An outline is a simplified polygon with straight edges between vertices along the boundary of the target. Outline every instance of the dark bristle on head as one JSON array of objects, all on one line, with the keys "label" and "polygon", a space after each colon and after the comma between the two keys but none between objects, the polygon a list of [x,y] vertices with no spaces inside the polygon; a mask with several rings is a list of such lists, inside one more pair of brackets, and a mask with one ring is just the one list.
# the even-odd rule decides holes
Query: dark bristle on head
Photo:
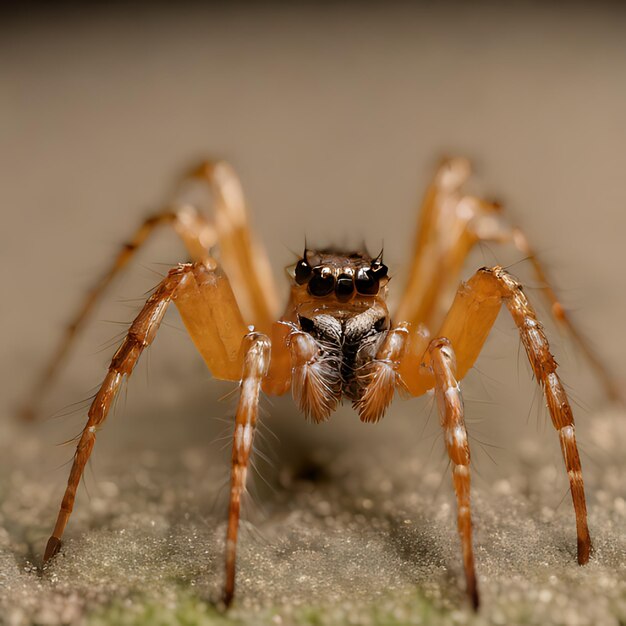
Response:
[{"label": "dark bristle on head", "polygon": [[387,276],[388,270],[387,266],[380,262],[375,262],[372,266],[368,272],[369,272],[378,279],[381,279]]}]

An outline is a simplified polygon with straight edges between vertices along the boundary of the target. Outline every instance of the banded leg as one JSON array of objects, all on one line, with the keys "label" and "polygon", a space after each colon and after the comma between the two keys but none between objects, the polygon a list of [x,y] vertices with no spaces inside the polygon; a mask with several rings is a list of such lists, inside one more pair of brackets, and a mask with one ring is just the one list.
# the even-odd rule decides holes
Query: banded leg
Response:
[{"label": "banded leg", "polygon": [[44,563],[58,552],[63,534],[73,509],[77,489],[86,464],[95,444],[97,430],[104,422],[124,377],[131,374],[142,352],[153,340],[172,297],[185,274],[186,269],[178,269],[173,271],[162,281],[132,324],[126,337],[114,356],[106,376],[88,411],[88,420],[79,439],[63,500],[53,532],[47,544],[44,556]]},{"label": "banded leg", "polygon": [[177,210],[167,209],[146,219],[136,231],[127,243],[123,244],[112,265],[87,294],[79,310],[66,329],[46,366],[37,380],[28,402],[21,412],[23,417],[33,420],[37,415],[41,402],[67,358],[71,345],[106,289],[117,275],[127,266],[139,248],[148,240],[150,236],[160,225],[171,225],[181,238],[193,260],[206,263],[209,259],[208,250],[215,242],[216,237],[214,230],[205,219],[190,206],[186,206]]},{"label": "banded leg", "polygon": [[38,380],[28,403],[21,411],[23,416],[31,419],[35,417],[40,404],[66,357],[75,337],[107,287],[159,225],[171,225],[185,245],[193,261],[210,264],[209,249],[218,243],[221,249],[223,264],[232,280],[232,286],[246,321],[264,332],[269,332],[277,312],[278,302],[275,285],[265,250],[252,234],[249,224],[243,191],[237,175],[228,163],[221,161],[207,161],[189,171],[183,180],[195,179],[203,181],[209,185],[214,199],[215,219],[211,221],[190,205],[173,206],[146,219],[128,242],[123,245],[112,265],[88,294],[79,311],[67,328],[51,359]]},{"label": "banded leg", "polygon": [[245,352],[238,407],[236,412],[232,459],[230,494],[226,543],[226,578],[223,596],[223,600],[226,606],[230,605],[234,597],[236,564],[236,554],[241,505],[241,497],[245,489],[247,473],[258,414],[259,395],[263,378],[267,375],[270,358],[270,340],[266,335],[254,333],[247,335],[244,342]]},{"label": "banded leg", "polygon": [[475,233],[479,241],[490,241],[506,244],[511,244],[524,255],[530,262],[541,290],[550,307],[552,315],[558,324],[562,326],[578,346],[601,382],[609,399],[613,401],[624,401],[624,395],[622,390],[586,337],[573,321],[559,299],[548,278],[546,271],[524,233],[518,228],[508,225],[500,218],[487,219],[483,215],[468,227]]},{"label": "banded leg", "polygon": [[587,521],[587,513],[581,464],[576,442],[573,413],[557,371],[557,364],[552,354],[543,328],[525,295],[520,284],[503,269],[497,267],[480,269],[467,283],[462,283],[451,308],[438,334],[449,339],[456,355],[457,365],[457,378],[461,380],[476,360],[503,302],[511,314],[520,334],[525,350],[538,383],[543,389],[553,425],[558,433],[563,457],[568,477],[576,519],[578,564],[588,563],[591,549],[591,542]]},{"label": "banded leg", "polygon": [[247,332],[226,277],[217,268],[210,269],[201,264],[184,264],[169,272],[168,276],[160,283],[132,324],[126,337],[113,357],[107,374],[88,411],[88,419],[79,439],[68,481],[54,529],[45,550],[44,563],[58,552],[63,534],[73,509],[77,489],[86,464],[95,444],[97,430],[101,427],[105,420],[123,379],[130,376],[144,349],[152,343],[168,306],[171,301],[175,301],[191,337],[215,376],[224,379],[239,380],[243,361],[239,349],[243,338]]},{"label": "banded leg", "polygon": [[463,562],[466,580],[467,592],[475,610],[479,605],[479,598],[472,543],[472,527],[470,503],[470,451],[464,419],[464,410],[460,387],[455,377],[455,356],[449,341],[444,338],[434,340],[430,345],[429,350],[435,381],[435,391],[446,448],[452,464],[453,483],[457,501],[457,520],[463,555]]},{"label": "banded leg", "polygon": [[265,249],[254,235],[250,227],[246,203],[242,187],[238,177],[234,170],[226,161],[208,161],[191,171],[190,175],[208,183],[212,191],[215,214],[215,226],[218,234],[221,256],[221,262],[230,280],[245,319],[263,333],[269,334],[273,323],[279,315],[279,300],[270,264]]},{"label": "banded leg", "polygon": [[419,212],[419,223],[414,247],[413,260],[404,293],[394,317],[412,324],[422,323],[430,328],[437,327],[443,296],[455,287],[465,258],[475,241],[475,236],[467,231],[467,225],[481,209],[482,205],[493,206],[479,199],[467,196],[461,190],[470,175],[471,169],[468,159],[453,158],[443,160],[439,166],[432,181],[428,187]]},{"label": "banded leg", "polygon": [[[447,451],[453,464],[453,482],[457,500],[458,527],[463,553],[463,561],[468,594],[474,608],[478,608],[479,600],[472,545],[472,528],[470,506],[470,476],[469,472],[470,452],[464,420],[463,404],[459,385],[455,377],[456,365],[455,356],[449,341],[443,338],[430,341],[423,329],[411,330],[408,324],[402,323],[387,334],[375,360],[368,364],[363,375],[367,382],[362,396],[355,404],[362,421],[374,422],[380,419],[391,402],[396,388],[401,387],[417,396],[434,386],[439,409],[441,425],[444,430]],[[415,359],[421,347],[421,358],[426,350],[430,359],[430,368],[421,367]],[[406,373],[411,376],[409,385],[405,380]]]},{"label": "banded leg", "polygon": [[613,400],[623,400],[622,391],[594,349],[572,320],[560,302],[543,266],[521,229],[510,226],[503,218],[501,205],[462,193],[462,187],[471,174],[470,162],[465,159],[453,158],[443,161],[425,195],[420,214],[420,225],[415,246],[414,259],[406,290],[395,317],[415,324],[422,323],[431,329],[439,326],[446,312],[441,308],[456,285],[464,263],[473,247],[480,241],[512,244],[529,260],[556,322],[564,328],[581,350],[601,381],[609,398]]}]

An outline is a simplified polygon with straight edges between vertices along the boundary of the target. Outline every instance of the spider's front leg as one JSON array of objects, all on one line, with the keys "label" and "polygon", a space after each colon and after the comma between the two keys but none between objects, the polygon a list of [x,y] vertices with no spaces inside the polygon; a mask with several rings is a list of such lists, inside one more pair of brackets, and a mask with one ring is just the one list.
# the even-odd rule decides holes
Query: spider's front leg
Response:
[{"label": "spider's front leg", "polygon": [[457,374],[459,379],[463,378],[478,356],[496,318],[502,303],[506,305],[520,333],[521,340],[538,383],[543,389],[553,426],[557,430],[569,482],[576,519],[578,563],[582,565],[588,562],[591,550],[591,541],[588,527],[586,503],[580,457],[576,440],[573,412],[557,371],[557,366],[544,331],[520,284],[502,268],[497,266],[493,268],[482,268],[466,283],[462,283],[438,335],[449,338],[457,357]]},{"label": "spider's front leg", "polygon": [[55,526],[45,551],[44,562],[50,559],[59,550],[63,534],[73,509],[77,489],[86,464],[89,459],[95,444],[97,431],[103,424],[124,377],[129,377],[143,352],[153,341],[169,304],[174,299],[189,333],[215,378],[229,380],[240,380],[243,362],[240,349],[242,340],[248,332],[225,274],[210,260],[211,267],[201,264],[185,264],[173,269],[157,287],[133,322],[126,337],[114,355],[107,374],[88,411],[88,419],[79,439],[65,492]]},{"label": "spider's front leg", "polygon": [[[412,329],[408,323],[401,323],[388,333],[380,348],[376,357],[365,369],[366,387],[356,407],[363,421],[372,422],[380,419],[391,402],[396,388],[405,388],[414,395],[420,395],[434,386],[447,451],[453,466],[453,483],[457,501],[457,520],[462,549],[467,592],[474,609],[478,609],[479,601],[477,579],[475,571],[472,541],[472,526],[470,504],[470,451],[464,417],[464,408],[459,384],[456,378],[456,360],[453,348],[447,339],[441,338],[430,341],[428,332],[422,327]],[[425,351],[430,361],[430,367],[424,367],[421,363]]]},{"label": "spider's front leg", "polygon": [[209,250],[217,243],[220,247],[222,265],[232,281],[232,286],[246,318],[262,331],[269,332],[277,312],[277,300],[276,290],[265,250],[254,236],[250,227],[245,199],[240,181],[233,168],[225,161],[207,161],[187,172],[181,183],[199,179],[209,185],[214,201],[214,218],[205,215],[193,205],[175,202],[144,220],[127,242],[123,244],[112,264],[86,296],[80,308],[69,325],[37,381],[25,407],[21,409],[22,416],[32,419],[37,415],[42,401],[66,358],[79,330],[84,326],[96,304],[112,281],[123,270],[156,230],[164,226],[170,226],[183,242],[192,261],[209,266],[214,263]]},{"label": "spider's front leg", "polygon": [[480,269],[468,282],[461,284],[453,304],[436,336],[440,338],[431,342],[426,328],[403,323],[388,333],[376,358],[367,368],[367,386],[357,407],[363,421],[377,421],[391,401],[395,387],[403,387],[414,397],[434,388],[437,394],[442,424],[446,432],[446,444],[450,457],[455,464],[453,475],[458,507],[459,527],[462,543],[468,590],[475,607],[478,601],[471,544],[471,524],[469,508],[469,451],[459,388],[455,381],[462,380],[477,359],[503,303],[512,315],[537,381],[543,389],[553,425],[558,434],[571,492],[576,521],[578,563],[582,565],[589,561],[591,547],[581,463],[576,440],[573,412],[557,371],[557,366],[544,331],[520,284],[500,267]]},{"label": "spider's front leg", "polygon": [[462,546],[463,560],[468,594],[475,610],[479,605],[479,598],[472,543],[472,526],[470,504],[470,451],[464,417],[464,407],[459,385],[455,377],[456,359],[450,342],[445,337],[432,341],[429,347],[432,369],[435,379],[435,393],[439,410],[441,425],[444,431],[444,439],[447,451],[452,464],[453,483],[457,501],[457,516],[458,530]]},{"label": "spider's front leg", "polygon": [[247,473],[258,414],[259,397],[262,380],[266,377],[269,367],[271,343],[266,335],[254,332],[247,335],[244,341],[245,352],[240,394],[236,415],[232,455],[231,483],[226,544],[226,578],[223,599],[226,606],[230,605],[234,596],[236,561],[236,552],[241,503],[241,497],[245,489]]},{"label": "spider's front leg", "polygon": [[180,266],[177,270],[172,270],[156,289],[132,324],[126,337],[114,355],[107,374],[88,411],[88,419],[79,439],[67,485],[53,532],[47,543],[44,555],[44,563],[56,554],[60,548],[63,534],[73,509],[77,489],[86,464],[90,457],[95,444],[97,431],[105,420],[115,397],[124,378],[130,376],[142,352],[153,340],[173,295],[192,268]]}]

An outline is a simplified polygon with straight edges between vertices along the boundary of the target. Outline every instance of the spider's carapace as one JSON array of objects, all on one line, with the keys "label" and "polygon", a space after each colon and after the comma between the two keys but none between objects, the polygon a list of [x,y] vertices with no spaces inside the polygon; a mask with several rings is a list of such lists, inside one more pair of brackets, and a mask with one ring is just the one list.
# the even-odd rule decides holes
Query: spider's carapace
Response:
[{"label": "spider's carapace", "polygon": [[328,418],[343,396],[357,405],[363,396],[366,380],[364,370],[376,356],[390,326],[390,318],[386,303],[388,271],[380,256],[374,259],[362,252],[343,253],[337,250],[306,251],[295,266],[291,296],[287,309],[294,319],[291,331],[292,349],[302,361],[308,353],[314,358],[313,362],[304,364],[292,372],[292,392],[303,413],[318,422]]},{"label": "spider's carapace", "polygon": [[171,270],[147,301],[112,360],[104,380],[89,409],[87,422],[80,436],[58,518],[44,555],[45,562],[59,550],[81,477],[101,427],[124,378],[130,375],[144,349],[153,341],[169,303],[174,302],[193,341],[214,377],[239,382],[240,394],[234,425],[223,600],[227,606],[234,598],[236,554],[241,501],[252,451],[260,392],[277,395],[290,391],[302,412],[316,421],[326,420],[343,397],[350,400],[363,422],[379,421],[400,388],[413,397],[433,389],[437,400],[444,441],[451,463],[467,591],[473,606],[478,608],[479,598],[473,552],[470,501],[470,455],[460,383],[478,356],[502,305],[510,311],[537,381],[543,389],[553,425],[558,433],[575,512],[578,562],[587,563],[591,547],[582,474],[572,411],[542,326],[520,284],[500,266],[480,269],[451,296],[468,253],[477,242],[488,241],[513,244],[531,262],[557,321],[570,332],[601,377],[610,396],[617,397],[617,387],[600,360],[576,330],[546,278],[545,272],[522,232],[505,221],[500,205],[467,194],[461,189],[470,172],[466,159],[443,160],[425,195],[407,285],[394,312],[387,309],[388,273],[381,256],[373,258],[364,252],[347,253],[336,250],[307,250],[291,270],[292,288],[282,316],[266,254],[250,229],[243,193],[235,171],[225,162],[208,162],[190,171],[189,177],[207,183],[213,194],[215,216],[213,220],[191,205],[175,203],[147,219],[126,244],[76,316],[32,396],[36,405],[51,381],[76,332],[107,285],[159,225],[172,225],[193,259]]}]

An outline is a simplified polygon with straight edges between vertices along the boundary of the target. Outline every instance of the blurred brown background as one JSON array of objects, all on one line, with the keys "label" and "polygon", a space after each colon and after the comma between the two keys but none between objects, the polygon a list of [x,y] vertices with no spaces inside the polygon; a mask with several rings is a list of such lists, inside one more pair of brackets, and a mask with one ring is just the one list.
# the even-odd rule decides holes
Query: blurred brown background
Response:
[{"label": "blurred brown background", "polygon": [[[1,393],[9,409],[23,397],[79,300],[141,218],[164,201],[178,172],[204,155],[230,158],[242,177],[258,232],[267,245],[277,276],[302,248],[305,235],[310,243],[358,243],[364,238],[373,250],[384,240],[387,261],[397,278],[392,287],[399,289],[412,244],[418,201],[441,154],[465,154],[475,161],[474,190],[502,199],[512,220],[523,226],[546,262],[564,301],[620,378],[624,378],[626,292],[623,278],[626,193],[623,156],[626,143],[626,15],[620,4],[545,6],[538,4],[366,4],[278,6],[249,3],[235,7],[216,5],[143,6],[24,8],[4,15],[0,29],[0,187],[2,195],[1,261],[3,278]],[[195,433],[197,419],[228,415],[229,406],[211,404],[231,386],[212,384],[184,334],[166,326],[131,383],[123,419],[114,419],[101,439],[114,450],[132,415],[142,414],[149,425],[156,411],[162,411],[164,428]],[[144,294],[184,252],[173,235],[163,232],[141,253],[139,262],[116,284],[80,342],[47,407],[48,415],[86,397],[103,374],[113,349],[100,350],[124,328],[110,322],[131,320]],[[518,339],[510,319],[503,317],[469,382],[468,405],[471,418],[493,415],[482,428],[487,440],[515,447],[508,433],[526,428],[526,419],[542,406],[518,349]],[[336,419],[345,426],[305,427],[289,401],[276,401],[272,410],[316,438],[394,431],[393,420],[424,413],[423,404],[401,404],[377,429],[360,426],[347,407]],[[601,390],[575,350],[549,326],[564,376],[580,403],[579,420],[603,404]],[[491,247],[476,251],[466,273],[484,264],[519,262],[520,254]],[[84,417],[54,425],[51,443],[74,433]],[[511,269],[531,285],[534,281],[524,263]],[[174,313],[170,325],[182,327]],[[422,418],[412,436],[418,439]]]}]

